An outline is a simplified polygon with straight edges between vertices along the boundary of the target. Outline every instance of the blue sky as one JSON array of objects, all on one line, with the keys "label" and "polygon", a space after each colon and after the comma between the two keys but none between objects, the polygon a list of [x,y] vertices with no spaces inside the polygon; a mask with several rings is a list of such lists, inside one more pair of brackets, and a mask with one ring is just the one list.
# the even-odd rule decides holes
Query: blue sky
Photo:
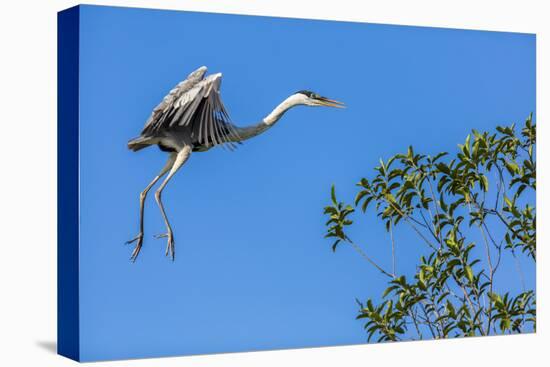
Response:
[{"label": "blue sky", "polygon": [[[81,357],[85,360],[274,349],[364,343],[366,339],[354,299],[380,296],[385,281],[348,247],[332,253],[325,232],[322,208],[328,203],[330,186],[336,184],[342,197],[350,200],[355,193],[354,182],[371,173],[378,160],[404,150],[411,144],[423,152],[453,151],[471,129],[488,130],[499,124],[522,122],[535,107],[535,39],[534,35],[335,22],[84,6],[81,12],[80,140],[81,268]],[[152,194],[146,205],[144,246],[136,264],[129,261],[132,248],[123,244],[138,232],[138,194],[162,167],[167,156],[155,147],[132,154],[125,143],[139,133],[151,110],[171,88],[201,64],[223,74],[222,97],[234,121],[241,126],[258,121],[288,95],[303,88],[346,102],[347,110],[299,107],[292,110],[270,131],[245,143],[233,154],[221,149],[195,154],[167,186],[163,198],[174,229],[177,255],[174,263],[164,257],[165,241],[152,238],[165,228]],[[362,217],[356,235],[375,258],[387,259],[387,239],[383,225],[372,215]],[[399,245],[406,235],[397,233],[398,269],[408,272],[421,254],[411,246]],[[520,290],[517,276],[504,272],[502,282],[513,290]],[[534,269],[524,268],[529,285],[534,286]]]}]

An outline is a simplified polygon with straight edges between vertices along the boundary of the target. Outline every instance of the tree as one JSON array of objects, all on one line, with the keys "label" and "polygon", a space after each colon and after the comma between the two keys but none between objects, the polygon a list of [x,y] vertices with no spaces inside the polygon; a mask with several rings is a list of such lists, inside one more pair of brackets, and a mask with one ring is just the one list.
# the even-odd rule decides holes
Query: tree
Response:
[{"label": "tree", "polygon": [[[535,208],[536,170],[535,152],[536,126],[530,114],[519,134],[514,126],[498,127],[494,133],[473,131],[452,157],[445,152],[432,156],[416,153],[412,146],[403,154],[398,154],[379,164],[372,179],[362,178],[357,185],[358,192],[352,205],[338,201],[334,185],[331,191],[331,204],[323,211],[328,216],[326,237],[333,239],[332,248],[335,252],[341,245],[349,245],[354,249],[387,280],[388,286],[377,303],[373,298],[364,302],[358,301],[359,307],[357,319],[364,319],[369,342],[374,336],[379,341],[393,341],[405,339],[443,338],[461,336],[488,335],[534,331],[536,327],[536,308],[535,291],[525,289],[517,294],[508,291],[499,293],[495,289],[495,281],[502,258],[510,255],[516,262],[518,276],[524,285],[523,276],[518,257],[529,258],[529,265],[536,266],[536,212]],[[391,245],[387,255],[391,258],[391,269],[386,269],[349,237],[354,215],[374,210],[385,226]],[[413,276],[399,275],[396,268],[396,248],[394,239],[396,230],[406,230],[415,234],[407,238],[422,243],[423,252]]]}]

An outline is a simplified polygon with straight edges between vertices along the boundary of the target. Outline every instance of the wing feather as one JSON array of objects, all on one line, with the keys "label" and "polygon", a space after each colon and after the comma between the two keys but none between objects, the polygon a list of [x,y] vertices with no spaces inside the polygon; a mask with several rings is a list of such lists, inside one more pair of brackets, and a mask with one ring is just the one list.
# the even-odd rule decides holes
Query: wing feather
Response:
[{"label": "wing feather", "polygon": [[221,73],[210,75],[205,78],[206,67],[201,67],[189,75],[187,79],[181,82],[173,89],[169,93],[153,111],[151,116],[147,121],[141,135],[155,136],[160,135],[172,129],[178,129],[178,127],[188,126],[191,135],[191,139],[201,145],[209,147],[216,145],[221,145],[233,149],[241,140],[234,126],[231,122],[227,111],[220,97]]},{"label": "wing feather", "polygon": [[177,101],[203,79],[207,69],[204,65],[188,75],[186,79],[176,85],[163,99],[154,109],[150,117],[146,122],[142,131],[142,135],[151,135],[165,127],[167,117],[173,113],[175,102]]}]

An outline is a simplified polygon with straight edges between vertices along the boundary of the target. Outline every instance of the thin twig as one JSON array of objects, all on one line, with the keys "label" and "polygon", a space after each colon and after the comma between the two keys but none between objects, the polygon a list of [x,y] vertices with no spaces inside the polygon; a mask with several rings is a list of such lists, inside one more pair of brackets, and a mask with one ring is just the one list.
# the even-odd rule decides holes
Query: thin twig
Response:
[{"label": "thin twig", "polygon": [[395,243],[393,233],[393,226],[391,220],[390,220],[389,224],[389,228],[391,243],[392,264],[392,270],[393,274],[396,274],[396,260],[395,247]]},{"label": "thin twig", "polygon": [[357,245],[348,237],[346,235],[346,240],[360,255],[383,274],[393,279],[395,278],[395,275],[390,273],[389,272],[385,270],[380,266],[373,260]]},{"label": "thin twig", "polygon": [[[435,193],[429,175],[427,175],[428,186],[429,186],[436,213],[436,214],[439,218],[439,213],[437,201],[435,197]],[[443,246],[443,241],[441,231],[437,231],[439,235],[439,238],[440,246]],[[433,223],[434,227],[434,232],[435,230],[435,222]]]},{"label": "thin twig", "polygon": [[519,260],[516,255],[514,249],[511,249],[511,252],[514,259],[515,264],[520,280],[522,288],[522,291],[525,292],[526,288],[524,276]]},{"label": "thin twig", "polygon": [[435,233],[428,224],[428,223],[422,211],[419,211],[420,214],[423,220],[426,224],[425,227],[428,228],[428,229],[433,237],[438,241],[439,241],[439,239],[436,235]]},{"label": "thin twig", "polygon": [[[428,314],[423,303],[421,301],[420,306],[421,304],[421,308],[425,316],[426,320],[426,322],[425,322],[428,327],[433,338],[435,339],[437,338],[433,328],[432,325],[433,323]],[[439,331],[438,329],[438,333],[439,335]]]},{"label": "thin twig", "polygon": [[433,250],[437,250],[437,249],[418,229],[410,220],[409,218],[411,218],[410,216],[402,212],[393,202],[389,201],[386,202],[393,207],[404,219],[415,231]]},{"label": "thin twig", "polygon": [[409,309],[409,314],[412,320],[419,338],[421,341],[423,338],[423,336],[421,332],[420,331],[417,320],[417,317],[415,313],[413,313],[412,309]]}]

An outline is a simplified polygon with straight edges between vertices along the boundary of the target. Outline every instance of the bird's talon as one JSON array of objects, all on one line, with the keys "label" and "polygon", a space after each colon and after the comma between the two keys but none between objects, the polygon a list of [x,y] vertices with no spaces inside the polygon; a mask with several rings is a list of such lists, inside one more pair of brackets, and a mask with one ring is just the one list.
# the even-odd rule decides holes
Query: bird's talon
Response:
[{"label": "bird's talon", "polygon": [[140,233],[134,238],[126,242],[125,244],[130,244],[137,241],[136,245],[131,255],[130,260],[133,262],[135,262],[140,251],[142,246],[143,240],[143,233]]},{"label": "bird's talon", "polygon": [[167,242],[167,246],[165,252],[165,256],[170,256],[173,261],[175,257],[174,244],[174,240],[173,235],[170,231],[169,233],[167,233],[155,235],[155,238],[159,239],[160,238],[168,238]]},{"label": "bird's talon", "polygon": [[142,239],[143,235],[141,234],[132,239],[125,242],[125,244],[130,244],[139,240]]}]

